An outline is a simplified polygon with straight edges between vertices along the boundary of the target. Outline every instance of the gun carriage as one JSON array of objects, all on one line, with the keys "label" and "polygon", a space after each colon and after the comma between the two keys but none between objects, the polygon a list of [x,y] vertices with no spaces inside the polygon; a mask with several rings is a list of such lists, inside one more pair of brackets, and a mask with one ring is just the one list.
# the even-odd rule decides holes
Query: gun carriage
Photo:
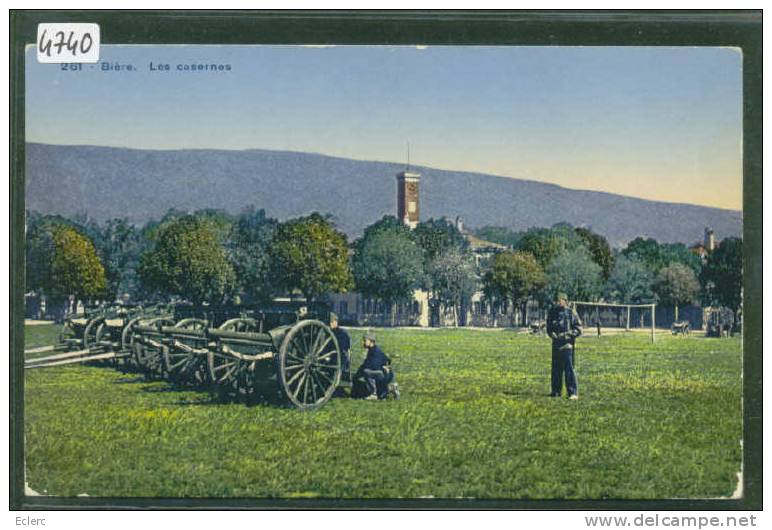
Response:
[{"label": "gun carriage", "polygon": [[[271,391],[298,409],[312,409],[325,405],[348,374],[342,374],[342,353],[336,338],[329,326],[329,309],[321,304],[308,306],[295,302],[284,302],[263,306],[206,306],[176,305],[172,313],[168,308],[105,310],[67,321],[59,349],[77,349],[78,357],[71,355],[67,362],[112,359],[120,366],[132,365],[155,378],[165,378],[178,384],[195,386],[210,385],[220,393],[235,396],[265,395]],[[28,368],[62,364],[56,356],[28,361]]]},{"label": "gun carriage", "polygon": [[75,315],[65,320],[56,345],[26,351],[26,353],[58,352],[52,355],[25,360],[25,366],[29,368],[52,366],[90,361],[111,361],[117,366],[123,366],[131,353],[126,344],[130,337],[128,331],[139,316],[158,312],[162,306],[149,307],[117,305],[113,306],[102,306],[86,310],[83,314]]}]

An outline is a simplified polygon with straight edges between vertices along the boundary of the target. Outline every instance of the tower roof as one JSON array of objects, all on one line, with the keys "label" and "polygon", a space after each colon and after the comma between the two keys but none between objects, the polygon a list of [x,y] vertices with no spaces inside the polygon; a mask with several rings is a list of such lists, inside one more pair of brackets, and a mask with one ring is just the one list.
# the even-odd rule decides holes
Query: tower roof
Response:
[{"label": "tower roof", "polygon": [[421,176],[420,173],[413,172],[409,171],[401,171],[396,174],[397,179],[414,180],[416,181],[420,179]]}]

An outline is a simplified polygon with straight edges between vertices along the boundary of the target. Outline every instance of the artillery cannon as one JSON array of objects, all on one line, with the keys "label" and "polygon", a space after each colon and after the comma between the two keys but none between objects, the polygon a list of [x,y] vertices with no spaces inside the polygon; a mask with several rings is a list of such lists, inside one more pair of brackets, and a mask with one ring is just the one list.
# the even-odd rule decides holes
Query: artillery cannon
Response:
[{"label": "artillery cannon", "polygon": [[[24,362],[27,368],[32,368],[98,360],[111,360],[120,368],[132,365],[152,377],[169,379],[177,384],[198,386],[209,385],[219,393],[233,396],[278,395],[295,407],[302,409],[318,408],[328,401],[347,376],[342,373],[342,351],[329,325],[329,309],[323,305],[308,306],[295,302],[277,302],[268,306],[208,306],[175,305],[173,311],[164,305],[148,309],[117,307],[106,308],[66,321],[59,345],[44,350],[60,349],[63,353]],[[40,353],[42,348],[24,353]]]},{"label": "artillery cannon", "polygon": [[133,327],[134,342],[139,345],[140,363],[152,373],[159,374],[179,384],[192,385],[210,384],[220,393],[233,396],[248,396],[276,392],[294,406],[303,409],[317,408],[328,401],[340,384],[342,376],[341,353],[335,336],[325,322],[330,318],[326,306],[312,306],[310,312],[304,304],[285,302],[259,307],[229,306],[176,307],[174,323],[159,321]]},{"label": "artillery cannon", "polygon": [[147,308],[140,306],[116,306],[98,307],[66,319],[59,337],[57,345],[28,350],[24,353],[60,352],[49,356],[36,358],[25,361],[25,367],[32,368],[55,366],[79,362],[112,360],[116,365],[121,366],[130,354],[126,344],[130,339],[129,331],[132,324],[138,320],[140,315],[158,312],[162,306]]}]

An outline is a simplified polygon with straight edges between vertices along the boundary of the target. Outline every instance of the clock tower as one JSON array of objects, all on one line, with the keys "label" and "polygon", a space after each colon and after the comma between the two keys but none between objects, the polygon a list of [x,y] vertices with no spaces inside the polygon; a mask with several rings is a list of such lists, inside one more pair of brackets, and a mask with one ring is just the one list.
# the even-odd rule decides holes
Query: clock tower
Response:
[{"label": "clock tower", "polygon": [[415,228],[419,220],[420,207],[419,198],[419,188],[420,174],[411,172],[407,170],[399,172],[396,176],[397,180],[397,216],[399,220],[412,229]]}]

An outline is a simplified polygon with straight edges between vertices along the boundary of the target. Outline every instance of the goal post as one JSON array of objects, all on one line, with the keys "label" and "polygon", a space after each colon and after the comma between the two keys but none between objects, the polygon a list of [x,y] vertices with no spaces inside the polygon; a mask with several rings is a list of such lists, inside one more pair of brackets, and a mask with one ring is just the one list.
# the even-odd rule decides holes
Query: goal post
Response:
[{"label": "goal post", "polygon": [[596,326],[600,335],[601,328],[614,328],[626,331],[639,330],[647,330],[650,334],[652,343],[655,342],[656,310],[656,304],[628,304],[599,302],[569,301],[568,305],[577,311],[586,329],[592,325]]}]

